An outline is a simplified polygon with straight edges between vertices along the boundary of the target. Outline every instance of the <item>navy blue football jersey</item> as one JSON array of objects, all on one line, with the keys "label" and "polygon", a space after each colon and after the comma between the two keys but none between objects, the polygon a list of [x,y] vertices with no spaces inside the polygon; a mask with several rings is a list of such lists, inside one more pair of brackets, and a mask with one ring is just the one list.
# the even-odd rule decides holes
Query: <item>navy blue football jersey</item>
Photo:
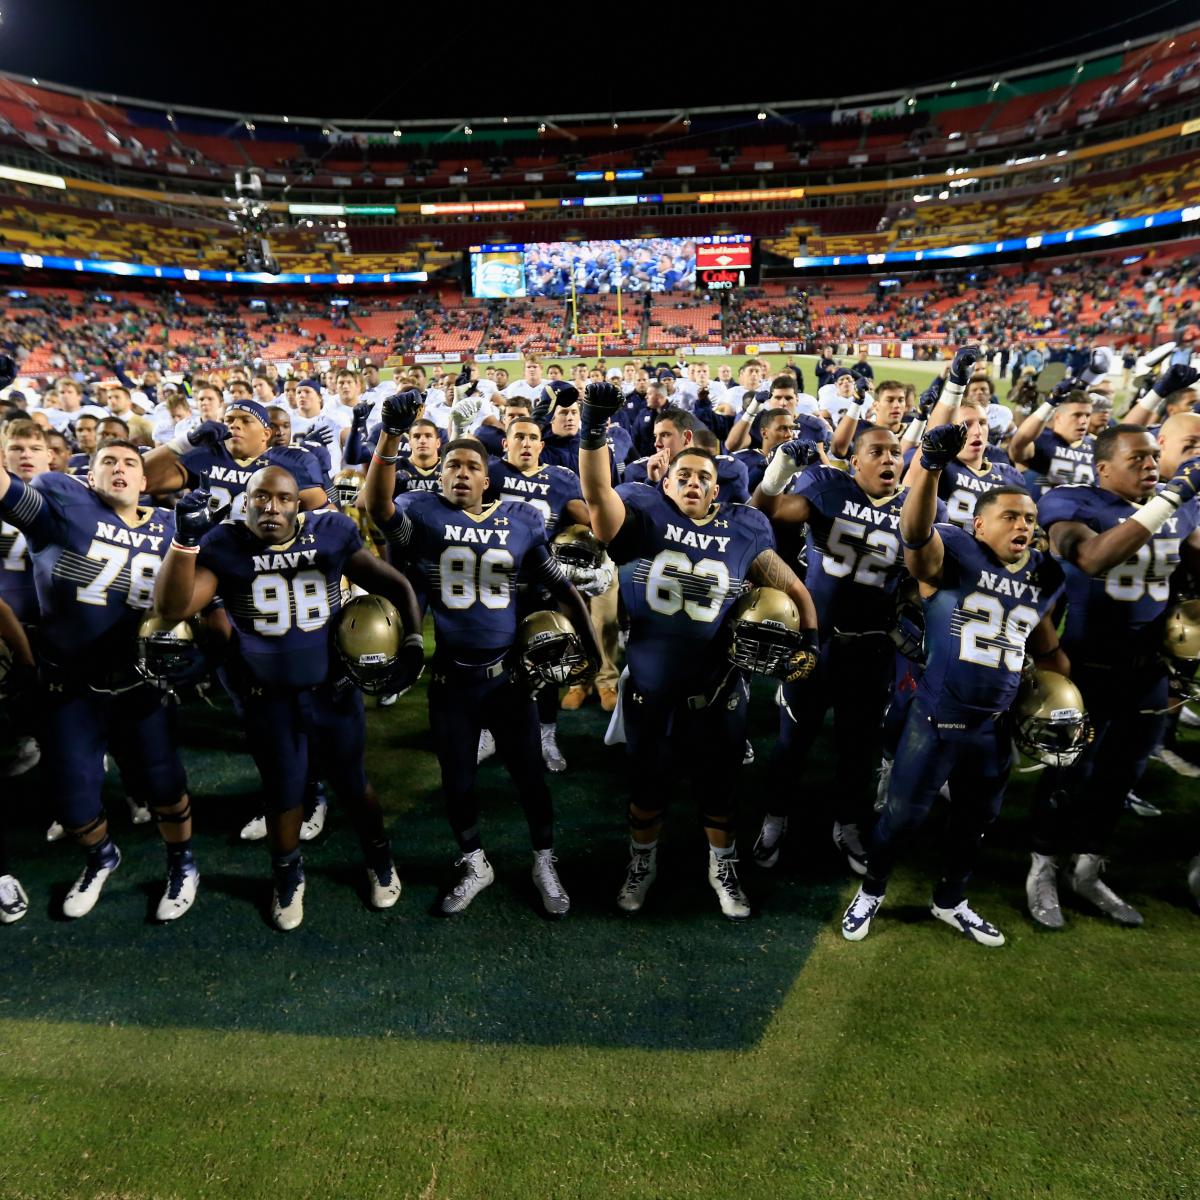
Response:
[{"label": "navy blue football jersey", "polygon": [[1066,484],[1091,484],[1094,478],[1094,437],[1087,435],[1077,443],[1070,444],[1051,430],[1045,429],[1034,442],[1034,452],[1027,465],[1036,473],[1038,486],[1043,490]]},{"label": "navy blue football jersey", "polygon": [[188,474],[187,487],[193,489],[199,486],[201,475],[208,475],[210,493],[223,504],[229,503],[233,506],[227,521],[240,522],[245,521],[245,488],[250,478],[259,470],[269,466],[279,466],[289,471],[295,478],[300,491],[310,488],[327,489],[327,481],[316,456],[302,447],[269,446],[260,457],[249,460],[236,460],[223,442],[215,450],[207,446],[196,447],[179,458]]},{"label": "navy blue football jersey", "polygon": [[382,528],[396,565],[411,575],[414,586],[433,611],[437,650],[458,663],[477,665],[495,662],[513,645],[518,622],[517,581],[546,586],[562,585],[565,577],[549,550],[543,518],[530,504],[494,500],[475,515],[462,510],[437,493],[417,492],[400,497],[395,514]]},{"label": "navy blue football jersey", "polygon": [[6,522],[24,532],[32,559],[38,609],[40,613],[40,647],[59,666],[86,659],[88,666],[100,669],[117,664],[123,656],[132,662],[138,624],[152,604],[156,578],[174,533],[174,514],[159,508],[139,509],[136,522],[128,526],[87,484],[71,476],[50,472],[37,477],[29,486],[14,477],[0,507]]},{"label": "navy blue football jersey", "polygon": [[660,489],[631,482],[616,489],[626,508],[626,521],[608,548],[619,568],[621,598],[629,620],[628,663],[635,687],[641,691],[686,692],[707,683],[720,663],[722,620],[733,602],[746,588],[751,564],[764,551],[774,549],[774,538],[765,514],[743,505],[716,505],[704,519],[691,520]]},{"label": "navy blue football jersey", "polygon": [[25,534],[15,526],[4,521],[0,526],[0,598],[10,606],[21,623],[27,625],[37,622],[38,608],[33,568]]},{"label": "navy blue football jersey", "polygon": [[[1161,639],[1161,620],[1169,602],[1171,577],[1180,560],[1180,546],[1196,528],[1200,512],[1194,502],[1182,506],[1133,557],[1098,576],[1088,576],[1068,561],[1063,564],[1066,573],[1068,609],[1063,641],[1075,652],[1092,662],[1119,662],[1119,657],[1156,652]],[[1039,523],[1048,531],[1059,521],[1080,522],[1098,534],[1125,522],[1139,507],[1100,487],[1079,485],[1055,488],[1043,495],[1038,506]]]},{"label": "navy blue football jersey", "polygon": [[978,471],[956,460],[949,463],[941,473],[938,484],[938,496],[945,504],[947,520],[963,529],[971,530],[977,498],[985,492],[999,486],[1025,487],[1025,480],[1021,473],[1009,464],[991,461],[992,453],[989,449]]},{"label": "navy blue football jersey", "polygon": [[747,478],[747,489],[751,495],[760,483],[769,462],[769,457],[760,450],[751,448],[737,451],[731,456],[742,464],[746,472]]},{"label": "navy blue football jersey", "polygon": [[342,578],[346,561],[364,545],[357,527],[350,518],[336,511],[301,512],[295,538],[273,546],[256,537],[243,522],[223,524],[204,537],[197,564],[215,573],[219,593],[236,632],[240,657],[258,682],[280,687],[305,688],[324,682],[330,674],[330,621],[342,607]]},{"label": "navy blue football jersey", "polygon": [[525,473],[502,458],[489,461],[490,496],[507,501],[523,502],[532,506],[542,517],[548,536],[552,537],[560,524],[566,506],[573,500],[583,500],[578,476],[567,468],[554,465],[541,465],[536,471]]},{"label": "navy blue football jersey", "polygon": [[926,663],[918,689],[944,727],[967,724],[1007,711],[1016,697],[1028,637],[1062,592],[1064,584],[1063,569],[1050,555],[1031,549],[1016,564],[1003,564],[985,543],[949,523],[936,526],[945,549],[941,586],[924,601]]},{"label": "navy blue football jersey", "polygon": [[[746,468],[736,455],[715,455],[717,471],[718,499],[722,504],[743,503],[748,502],[750,493],[748,486]],[[636,460],[625,467],[624,483],[649,483],[647,469],[648,457]],[[661,480],[656,486],[661,487]]]},{"label": "navy blue football jersey", "polygon": [[[810,466],[799,477],[792,491],[809,502],[811,513],[808,525],[808,567],[805,581],[816,605],[822,640],[836,631],[857,633],[889,630],[894,624],[896,587],[906,573],[900,539],[900,514],[907,488],[886,499],[872,500],[850,474],[832,467]],[[945,507],[938,501],[937,520],[945,520]]]},{"label": "navy blue football jersey", "polygon": [[402,458],[396,464],[394,498],[410,492],[440,492],[441,488],[440,481],[441,467],[439,462],[427,469],[420,468],[409,458]]}]

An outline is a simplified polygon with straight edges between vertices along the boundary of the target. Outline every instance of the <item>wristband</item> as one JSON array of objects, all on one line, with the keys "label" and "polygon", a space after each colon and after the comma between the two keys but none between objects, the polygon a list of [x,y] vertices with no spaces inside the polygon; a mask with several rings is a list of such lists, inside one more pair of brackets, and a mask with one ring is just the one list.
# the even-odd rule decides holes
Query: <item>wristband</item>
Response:
[{"label": "wristband", "polygon": [[400,456],[399,454],[393,455],[384,455],[375,450],[373,453],[373,458],[385,464],[391,465],[396,463]]},{"label": "wristband", "polygon": [[192,545],[184,544],[173,538],[171,548],[178,551],[189,554],[198,554],[199,548],[199,544]]},{"label": "wristband", "polygon": [[1044,402],[1038,409],[1036,409],[1033,415],[1039,419],[1043,425],[1049,421],[1055,411],[1055,406],[1048,402]]},{"label": "wristband", "polygon": [[768,465],[758,486],[765,496],[778,496],[784,491],[792,479],[802,468],[786,455],[776,451]]},{"label": "wristband", "polygon": [[[1153,418],[1160,419],[1164,414],[1168,401],[1167,397],[1163,396],[1153,389],[1148,394],[1137,402],[1143,407],[1147,408]],[[1153,396],[1153,402],[1147,405],[1147,400]]]},{"label": "wristband", "polygon": [[738,419],[742,421],[751,422],[761,409],[762,405],[760,401],[755,397],[746,407],[741,414]]},{"label": "wristband", "polygon": [[902,444],[910,444],[917,445],[923,436],[927,426],[927,421],[918,418],[911,421],[906,429],[903,437],[901,440]]},{"label": "wristband", "polygon": [[928,544],[932,539],[936,530],[931,526],[926,536],[919,541],[914,542],[910,542],[904,539],[903,534],[901,534],[901,543],[904,548],[910,550],[917,550]]},{"label": "wristband", "polygon": [[1159,530],[1166,520],[1174,516],[1178,507],[1178,502],[1169,497],[1167,493],[1160,493],[1149,500],[1136,512],[1128,519],[1137,523],[1153,534]]},{"label": "wristband", "polygon": [[168,449],[180,457],[189,452],[193,447],[187,436],[188,435],[181,435],[166,443]]},{"label": "wristband", "polygon": [[953,409],[958,407],[965,393],[966,385],[953,382],[948,380],[943,386],[938,403],[944,404]]},{"label": "wristband", "polygon": [[864,406],[862,403],[854,402],[847,407],[842,418],[850,418],[856,421],[860,419]]},{"label": "wristband", "polygon": [[581,431],[580,438],[580,450],[598,451],[607,448],[607,429],[586,429]]}]

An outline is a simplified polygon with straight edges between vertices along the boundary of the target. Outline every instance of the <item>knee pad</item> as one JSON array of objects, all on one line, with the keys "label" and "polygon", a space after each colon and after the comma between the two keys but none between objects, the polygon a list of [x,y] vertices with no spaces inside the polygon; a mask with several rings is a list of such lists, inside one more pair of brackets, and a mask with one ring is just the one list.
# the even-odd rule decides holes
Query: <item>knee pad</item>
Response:
[{"label": "knee pad", "polygon": [[177,806],[173,809],[154,807],[150,810],[157,825],[180,825],[191,818],[192,813],[189,796],[184,796]]}]

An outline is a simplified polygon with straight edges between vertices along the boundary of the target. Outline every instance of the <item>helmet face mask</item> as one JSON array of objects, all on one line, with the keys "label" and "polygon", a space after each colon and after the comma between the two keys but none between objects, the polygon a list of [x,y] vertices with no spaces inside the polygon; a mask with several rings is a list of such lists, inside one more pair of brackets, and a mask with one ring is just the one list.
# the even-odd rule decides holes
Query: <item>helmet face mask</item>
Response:
[{"label": "helmet face mask", "polygon": [[361,474],[355,470],[345,469],[336,474],[333,480],[336,504],[339,509],[344,510],[354,508],[364,482]]},{"label": "helmet face mask", "polygon": [[571,525],[557,533],[553,540],[551,548],[555,558],[565,566],[588,569],[597,569],[602,565],[605,554],[604,547],[587,525]]},{"label": "helmet face mask", "polygon": [[397,662],[403,638],[402,622],[399,614],[391,602],[380,596],[366,595],[356,597],[348,602],[339,614],[334,635],[334,646],[344,670],[358,688],[368,694],[386,693]]},{"label": "helmet face mask", "polygon": [[1019,749],[1033,761],[1049,766],[1060,768],[1072,765],[1091,740],[1091,732],[1081,696],[1074,684],[1064,676],[1054,671],[1035,669],[1025,671],[1014,707],[1014,739]]},{"label": "helmet face mask", "polygon": [[790,597],[778,589],[762,587],[753,589],[738,600],[730,611],[728,622],[730,632],[729,659],[736,668],[755,674],[779,676],[798,649],[802,647],[799,612]]},{"label": "helmet face mask", "polygon": [[518,669],[527,684],[535,690],[544,685],[559,686],[573,680],[589,663],[579,636],[569,622],[562,614],[552,611],[543,611],[530,614],[520,624],[516,644],[519,650]]},{"label": "helmet face mask", "polygon": [[138,632],[137,671],[140,676],[155,687],[168,691],[199,681],[207,671],[207,663],[204,651],[197,638],[195,626],[189,621],[172,623],[158,616],[149,616],[142,621]]}]

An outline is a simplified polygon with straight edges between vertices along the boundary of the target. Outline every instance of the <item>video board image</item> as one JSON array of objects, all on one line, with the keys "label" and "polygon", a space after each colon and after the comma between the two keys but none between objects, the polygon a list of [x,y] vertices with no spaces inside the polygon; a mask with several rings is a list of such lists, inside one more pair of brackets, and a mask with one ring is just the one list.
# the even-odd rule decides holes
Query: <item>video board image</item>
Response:
[{"label": "video board image", "polygon": [[524,246],[526,288],[528,296],[563,297],[570,294],[573,274],[575,292],[581,294],[607,294],[620,290],[631,293],[669,293],[695,290],[697,245],[693,239],[664,237],[641,240],[529,243]]}]

